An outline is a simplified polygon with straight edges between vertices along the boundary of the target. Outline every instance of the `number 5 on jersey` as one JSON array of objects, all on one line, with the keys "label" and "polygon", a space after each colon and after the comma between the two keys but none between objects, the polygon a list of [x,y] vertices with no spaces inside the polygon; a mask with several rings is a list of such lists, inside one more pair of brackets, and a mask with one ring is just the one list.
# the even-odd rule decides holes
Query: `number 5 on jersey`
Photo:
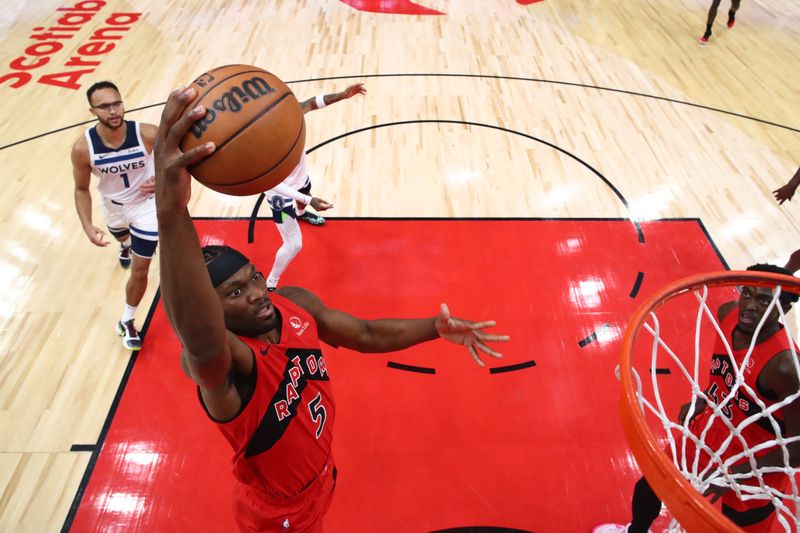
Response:
[{"label": "number 5 on jersey", "polygon": [[327,416],[327,412],[322,402],[322,397],[320,392],[311,400],[307,404],[312,420],[317,424],[316,433],[316,437],[318,440],[323,431]]}]

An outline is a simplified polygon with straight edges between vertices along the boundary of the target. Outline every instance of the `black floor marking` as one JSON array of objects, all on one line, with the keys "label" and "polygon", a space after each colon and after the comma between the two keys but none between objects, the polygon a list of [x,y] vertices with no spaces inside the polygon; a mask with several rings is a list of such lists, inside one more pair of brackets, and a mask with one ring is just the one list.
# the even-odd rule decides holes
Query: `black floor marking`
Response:
[{"label": "black floor marking", "polygon": [[436,374],[436,369],[427,367],[422,367],[398,363],[391,361],[387,361],[387,367],[405,371],[421,373],[426,374]]},{"label": "black floor marking", "polygon": [[[108,413],[100,432],[97,442],[92,449],[92,453],[61,530],[61,533],[68,533],[70,530],[95,467],[100,455],[101,450],[125,390],[138,356],[139,351],[132,353],[116,392]],[[156,293],[139,335],[144,339],[160,299],[160,287]]]},{"label": "black floor marking", "polygon": [[582,348],[589,344],[597,339],[597,335],[596,332],[595,332],[578,342],[580,348],[581,347]]},{"label": "black floor marking", "polygon": [[582,348],[598,339],[598,332],[607,328],[609,328],[612,326],[609,324],[603,324],[599,329],[587,337],[583,339],[578,342],[578,346]]},{"label": "black floor marking", "polygon": [[[358,79],[392,77],[443,77],[489,79],[541,83],[598,90],[653,99],[725,114],[800,133],[800,129],[759,118],[700,104],[678,100],[661,96],[615,88],[564,81],[512,76],[450,73],[390,73],[385,74],[365,74],[303,79],[285,82],[290,84],[351,79]],[[0,151],[14,146],[69,129],[94,122],[94,119],[48,131],[38,135],[0,146]],[[162,106],[167,102],[160,102],[126,110],[126,114],[158,106]]]},{"label": "black floor marking", "polygon": [[535,360],[528,361],[516,364],[499,367],[495,367],[490,369],[490,374],[495,374],[515,371],[536,366]]},{"label": "black floor marking", "polygon": [[[671,370],[667,368],[656,368],[655,370],[655,374],[658,375],[671,375]],[[652,374],[652,367],[649,372]]]},{"label": "black floor marking", "polygon": [[642,282],[644,277],[644,272],[639,271],[636,278],[634,285],[629,295],[631,299],[636,297],[641,287]]},{"label": "black floor marking", "polygon": [[73,444],[70,449],[71,452],[94,452],[96,448],[96,444]]},{"label": "black floor marking", "polygon": [[731,269],[716,244],[711,237],[711,236],[705,227],[701,219],[697,217],[696,221],[699,226],[704,234],[708,242],[712,247],[718,258],[726,271]]},{"label": "black floor marking", "polygon": [[[383,128],[415,124],[450,124],[488,128],[520,136],[545,145],[571,158],[600,178],[619,200],[630,214],[630,208],[629,203],[615,185],[599,171],[579,157],[560,147],[543,139],[515,130],[495,125],[461,120],[433,119],[416,119],[414,120],[397,121],[379,124],[375,124],[344,133],[333,137],[318,144],[309,149],[306,153],[309,154],[326,145],[354,134]],[[644,244],[645,240],[642,228],[639,222],[631,216],[627,218],[635,228],[639,242]],[[251,220],[256,220],[258,213],[257,208],[262,204],[258,201],[251,215]],[[265,195],[261,193],[259,200]]]},{"label": "black floor marking", "polygon": [[709,111],[717,112],[789,130],[800,134],[800,129],[750,116],[709,106],[679,100],[666,97],[622,89],[564,81],[513,76],[470,74],[438,73],[387,73],[385,74],[376,74],[341,76],[295,80],[288,82],[288,84],[349,79],[356,79],[390,77],[448,77],[503,80],[510,81],[522,81],[591,89],[647,98],[693,107]]}]

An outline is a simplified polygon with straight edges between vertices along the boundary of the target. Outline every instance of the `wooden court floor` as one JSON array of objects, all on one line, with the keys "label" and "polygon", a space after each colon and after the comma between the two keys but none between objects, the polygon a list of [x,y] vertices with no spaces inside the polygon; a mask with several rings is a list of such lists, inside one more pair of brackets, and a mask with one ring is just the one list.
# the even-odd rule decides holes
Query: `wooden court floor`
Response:
[{"label": "wooden court floor", "polygon": [[[335,203],[334,217],[525,218],[699,218],[728,265],[737,269],[762,260],[781,264],[800,246],[798,205],[777,206],[770,192],[787,181],[800,165],[800,73],[800,5],[790,0],[744,1],[733,30],[723,27],[727,2],[723,3],[710,45],[698,45],[709,2],[684,0],[670,3],[553,0],[531,3],[508,0],[421,0],[436,16],[368,12],[369,1],[318,0],[125,2],[44,0],[6,5],[0,19],[0,176],[0,468],[0,531],[56,531],[61,529],[92,453],[81,448],[96,443],[130,358],[112,330],[121,309],[126,273],[117,267],[115,251],[92,247],[80,229],[74,206],[69,149],[91,117],[83,92],[92,82],[109,79],[120,85],[129,119],[156,123],[168,91],[209,68],[228,63],[255,63],[287,80],[300,99],[364,81],[369,94],[308,115],[308,142],[310,167],[316,194]],[[198,217],[247,217],[257,199],[225,197],[197,186],[190,209]],[[137,319],[141,325],[159,282],[155,267]]]}]

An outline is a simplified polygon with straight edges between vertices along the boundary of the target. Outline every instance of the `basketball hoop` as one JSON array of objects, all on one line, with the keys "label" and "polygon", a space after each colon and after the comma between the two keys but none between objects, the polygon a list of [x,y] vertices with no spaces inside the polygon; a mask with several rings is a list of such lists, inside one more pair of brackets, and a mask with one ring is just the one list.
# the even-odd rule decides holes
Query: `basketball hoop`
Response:
[{"label": "basketball hoop", "polygon": [[[755,344],[754,340],[742,361],[735,362],[730,346],[726,343],[737,377],[730,394],[716,402],[709,398],[701,388],[708,378],[711,350],[701,347],[701,337],[723,336],[712,300],[719,303],[736,299],[735,286],[773,288],[772,300],[764,319],[777,307],[784,329],[775,334],[793,338],[778,300],[781,292],[800,293],[800,278],[757,271],[724,271],[692,276],[675,282],[663,288],[639,307],[629,322],[623,339],[619,373],[622,386],[621,413],[624,431],[633,454],[645,478],[673,516],[672,530],[682,527],[689,531],[716,532],[742,531],[727,518],[701,494],[712,484],[728,486],[741,501],[762,500],[775,506],[778,521],[786,531],[798,531],[800,524],[800,496],[794,474],[799,471],[789,466],[787,445],[800,438],[784,439],[778,430],[776,439],[766,443],[774,449],[783,448],[784,467],[759,469],[747,474],[731,475],[726,468],[747,458],[755,466],[754,454],[762,453],[760,445],[751,450],[739,432],[755,422],[753,415],[735,426],[724,416],[719,417],[732,431],[719,450],[709,449],[704,441],[707,432],[696,435],[677,422],[677,411],[668,413],[667,405],[684,394],[681,404],[691,399],[691,415],[699,399],[708,401],[711,419],[723,412],[733,399],[737,389],[748,390],[739,366],[747,367]],[[778,427],[772,413],[800,396],[799,391],[768,408],[761,404],[760,417],[774,429]],[[765,485],[762,475],[785,474],[788,480],[784,491]],[[694,311],[694,347],[688,346],[687,312],[691,307]],[[729,457],[724,456],[730,442],[739,440],[745,452]],[[658,374],[665,372],[664,366],[677,367],[677,372],[659,382]],[[697,458],[703,451],[711,458],[705,468],[699,467]],[[687,443],[694,447],[695,461],[686,458]],[[671,348],[669,344],[686,345],[688,354]],[[766,320],[762,319],[756,329],[755,338]],[[800,376],[800,366],[795,356],[795,368]],[[653,336],[639,335],[643,330]],[[790,340],[794,356],[795,344]],[[671,331],[677,340],[668,337]]]}]

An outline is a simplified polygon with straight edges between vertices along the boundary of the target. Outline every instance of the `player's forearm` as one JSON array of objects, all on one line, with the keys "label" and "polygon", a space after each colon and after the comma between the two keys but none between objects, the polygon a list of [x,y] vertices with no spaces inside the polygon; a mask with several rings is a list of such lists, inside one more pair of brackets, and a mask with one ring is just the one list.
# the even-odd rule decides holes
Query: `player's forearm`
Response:
[{"label": "player's forearm", "polygon": [[798,167],[798,169],[794,175],[787,184],[790,187],[794,190],[796,190],[800,184],[800,167]]},{"label": "player's forearm", "polygon": [[440,338],[435,326],[435,318],[427,318],[425,319],[382,319],[365,321],[365,332],[359,340],[358,347],[353,348],[366,353],[381,353],[401,350],[417,344]]},{"label": "player's forearm", "polygon": [[347,90],[338,93],[322,94],[310,98],[300,104],[304,111],[310,110],[314,110],[323,108],[347,98]]},{"label": "player's forearm", "polygon": [[88,190],[79,189],[75,189],[74,196],[76,209],[80,222],[84,228],[91,227],[92,225],[92,216],[91,195]]},{"label": "player's forearm", "polygon": [[283,183],[278,184],[278,185],[270,190],[279,196],[291,198],[306,204],[311,204],[312,196],[304,194]]},{"label": "player's forearm", "polygon": [[160,274],[162,297],[169,320],[184,345],[192,356],[202,359],[216,357],[223,349],[227,341],[225,332],[224,317],[220,301],[210,281],[197,234],[187,208],[179,211],[166,213],[159,210],[159,240]]},{"label": "player's forearm", "polygon": [[346,91],[342,91],[342,92],[330,94],[323,95],[323,99],[326,106],[336,103],[347,98]]}]

